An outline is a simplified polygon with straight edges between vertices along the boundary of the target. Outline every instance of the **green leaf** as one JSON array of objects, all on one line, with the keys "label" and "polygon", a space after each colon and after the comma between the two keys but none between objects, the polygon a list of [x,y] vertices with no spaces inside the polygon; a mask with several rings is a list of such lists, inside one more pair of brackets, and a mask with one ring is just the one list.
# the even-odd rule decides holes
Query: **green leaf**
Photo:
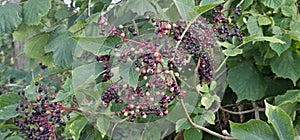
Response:
[{"label": "green leaf", "polygon": [[235,48],[237,49],[227,49],[223,50],[223,53],[227,56],[235,56],[243,53],[243,50],[241,49]]},{"label": "green leaf", "polygon": [[38,25],[41,19],[41,17],[45,16],[51,7],[51,0],[28,0],[24,5],[23,10],[23,14],[24,22],[29,25]]},{"label": "green leaf", "polygon": [[192,12],[194,10],[194,6],[195,6],[194,0],[173,0],[173,1],[175,4],[181,17],[186,21],[188,20],[188,18],[187,13]]},{"label": "green leaf", "polygon": [[290,36],[287,34],[286,34],[282,36],[280,35],[278,35],[274,36],[274,37],[284,41],[285,43],[286,44],[274,43],[270,43],[270,46],[278,55],[279,56],[291,46],[291,41],[292,43]]},{"label": "green leaf", "polygon": [[26,41],[24,45],[24,50],[25,54],[31,58],[39,58],[44,56],[45,52],[44,48],[47,44],[48,40],[50,37],[50,35],[48,34],[42,33],[44,34],[40,34],[33,37]]},{"label": "green leaf", "polygon": [[200,15],[212,9],[219,4],[223,2],[220,1],[219,2],[215,2],[212,4],[208,4],[200,6],[196,6],[195,5],[194,10],[197,14],[201,14]]},{"label": "green leaf", "polygon": [[10,133],[13,133],[9,130],[8,130],[4,132],[0,132],[0,140],[4,140],[6,136],[7,137]]},{"label": "green leaf", "polygon": [[214,125],[215,123],[215,115],[212,111],[208,111],[203,114],[203,118],[210,124]]},{"label": "green leaf", "polygon": [[147,12],[152,12],[156,14],[156,10],[154,6],[150,3],[152,2],[148,0],[130,0],[132,1],[128,1],[127,6],[128,4],[128,9],[132,11],[133,13],[137,13],[139,15],[137,16],[142,16]]},{"label": "green leaf", "polygon": [[7,3],[7,4],[0,6],[0,35],[2,35],[6,33],[11,33],[16,29],[19,24],[21,24],[21,20],[20,16],[22,8],[21,6],[15,4]]},{"label": "green leaf", "polygon": [[122,41],[120,37],[114,36],[116,37],[74,37],[74,39],[78,41],[78,44],[82,49],[92,53],[96,55],[100,55],[107,54],[112,50],[114,49],[116,44],[120,43]]},{"label": "green leaf", "polygon": [[19,136],[11,136],[9,137],[8,137],[4,140],[23,140],[23,138]]},{"label": "green leaf", "polygon": [[22,97],[19,95],[15,93],[7,93],[9,94],[4,94],[0,96],[0,108],[10,105],[16,104],[19,100],[22,100]]},{"label": "green leaf", "polygon": [[296,84],[296,83],[300,76],[300,56],[299,56],[295,54],[290,50],[284,52],[279,56],[281,57],[277,57],[271,60],[271,69],[278,77],[287,78],[291,79],[293,82],[295,86]]},{"label": "green leaf", "polygon": [[270,25],[272,22],[268,16],[259,16],[258,18],[258,22],[259,26]]},{"label": "green leaf", "polygon": [[80,138],[80,134],[83,129],[87,123],[88,121],[85,117],[81,117],[73,121],[70,125],[67,130],[69,130],[70,134],[71,134],[73,139],[76,140],[78,140]]},{"label": "green leaf", "polygon": [[283,1],[281,0],[261,0],[262,3],[266,6],[272,8],[276,10],[276,9],[280,8],[281,5]]},{"label": "green leaf", "polygon": [[298,102],[300,101],[300,90],[288,90],[284,95],[280,95],[275,97],[275,104],[278,105],[288,102],[293,102],[291,103]]},{"label": "green leaf", "polygon": [[253,35],[254,36],[245,37],[243,41],[243,43],[246,43],[250,41],[266,41],[270,42],[275,43],[285,44],[285,42],[277,38],[273,37],[267,37],[263,36]]},{"label": "green leaf", "polygon": [[131,86],[135,88],[137,87],[137,82],[139,78],[140,73],[135,71],[136,66],[135,65],[135,61],[129,61],[131,62],[121,63],[119,67],[119,72],[123,73],[121,75],[121,76],[125,82],[126,82]]},{"label": "green leaf", "polygon": [[177,121],[176,122],[176,132],[179,132],[184,129],[188,129],[191,128],[191,127],[186,118],[183,118]]},{"label": "green leaf", "polygon": [[231,135],[235,138],[239,140],[249,140],[250,137],[253,140],[276,140],[278,139],[274,134],[272,130],[269,125],[265,122],[260,120],[251,120],[247,122],[240,124],[241,123],[228,122],[230,123]]},{"label": "green leaf", "polygon": [[99,117],[97,120],[97,124],[96,125],[98,130],[101,132],[102,138],[106,135],[107,132],[110,127],[110,120],[108,118],[104,117]]},{"label": "green leaf", "polygon": [[75,49],[76,45],[76,41],[73,39],[71,37],[72,34],[66,30],[67,29],[63,26],[58,26],[60,27],[57,27],[51,35],[51,36],[46,47],[46,52],[53,52],[53,59],[55,64],[62,67],[68,67],[72,65],[73,59],[73,53]]},{"label": "green leaf", "polygon": [[13,36],[14,39],[20,41],[32,36],[38,34],[40,32],[41,26],[30,26],[23,23],[14,31]]},{"label": "green leaf", "polygon": [[294,130],[291,118],[290,118],[287,113],[280,108],[276,106],[273,106],[269,104],[265,101],[266,108],[266,112],[265,113],[268,119],[268,123],[269,121],[272,125],[277,135],[280,140],[293,140],[294,138]]},{"label": "green leaf", "polygon": [[251,62],[244,62],[235,67],[231,68],[228,73],[228,77],[227,78],[229,85],[236,94],[237,94],[238,98],[237,102],[239,102],[245,99],[254,101],[260,99],[264,96],[266,89],[264,80],[257,70]]},{"label": "green leaf", "polygon": [[11,105],[10,105],[0,108],[0,120],[7,120],[14,117],[18,116],[18,114],[15,110],[17,106],[17,104],[13,104]]},{"label": "green leaf", "polygon": [[69,9],[68,11],[67,7],[63,6],[59,6],[56,11],[54,15],[55,18],[61,19],[65,18],[69,16]]},{"label": "green leaf", "polygon": [[250,16],[248,19],[247,23],[247,27],[248,31],[250,34],[250,35],[254,35],[263,36],[262,28],[258,26],[258,21],[256,17]]},{"label": "green leaf", "polygon": [[195,128],[191,128],[189,129],[184,131],[184,139],[187,140],[201,140],[202,138],[202,132],[199,130]]},{"label": "green leaf", "polygon": [[201,99],[201,103],[205,108],[206,109],[210,108],[214,101],[216,101],[220,102],[220,98],[216,95],[212,95],[208,93],[207,93],[203,95]]},{"label": "green leaf", "polygon": [[281,10],[282,14],[288,17],[298,16],[297,15],[297,8],[295,4],[291,5],[286,5],[281,7]]},{"label": "green leaf", "polygon": [[218,3],[219,4],[224,2],[224,0],[201,0],[200,4],[198,5],[202,6],[210,4],[214,4]]}]

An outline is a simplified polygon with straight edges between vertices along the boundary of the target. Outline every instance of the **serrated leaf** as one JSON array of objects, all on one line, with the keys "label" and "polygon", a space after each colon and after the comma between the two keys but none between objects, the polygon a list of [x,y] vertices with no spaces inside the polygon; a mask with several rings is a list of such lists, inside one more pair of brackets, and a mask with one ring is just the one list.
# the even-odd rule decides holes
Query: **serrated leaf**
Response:
[{"label": "serrated leaf", "polygon": [[229,85],[236,94],[237,94],[238,98],[237,102],[239,102],[245,99],[254,101],[260,99],[264,96],[266,88],[265,85],[264,80],[257,70],[251,62],[244,62],[235,67],[231,68],[228,73],[227,82],[228,80]]},{"label": "serrated leaf", "polygon": [[18,27],[15,31],[14,30],[13,37],[14,39],[20,41],[32,36],[38,34],[40,32],[41,26],[31,26],[27,25],[24,23],[23,23],[19,26]]},{"label": "serrated leaf", "polygon": [[191,127],[186,118],[183,118],[177,121],[176,122],[176,132],[179,132],[184,129],[188,129],[191,128]]},{"label": "serrated leaf", "polygon": [[188,20],[188,16],[187,13],[192,12],[194,10],[194,6],[195,6],[194,0],[173,0],[173,1],[175,4],[181,17],[186,21]]},{"label": "serrated leaf", "polygon": [[288,90],[284,95],[280,95],[275,97],[275,104],[278,105],[288,102],[293,102],[291,103],[298,102],[300,101],[300,90]]},{"label": "serrated leaf", "polygon": [[203,114],[203,118],[210,124],[214,125],[215,123],[215,115],[212,111],[208,111]]},{"label": "serrated leaf", "polygon": [[243,50],[241,49],[235,48],[237,49],[227,49],[223,50],[223,53],[227,56],[235,56],[243,53]]},{"label": "serrated leaf", "polygon": [[289,35],[287,34],[286,34],[282,36],[278,35],[274,36],[274,37],[284,41],[286,43],[284,44],[276,43],[272,43],[271,41],[270,46],[278,55],[279,56],[285,51],[289,48],[290,48],[292,40],[291,39]]},{"label": "serrated leaf", "polygon": [[15,110],[17,106],[17,104],[11,104],[13,105],[8,105],[4,107],[0,108],[0,120],[7,120],[14,117],[18,116],[18,114]]},{"label": "serrated leaf", "polygon": [[271,105],[265,101],[266,109],[265,113],[268,119],[268,123],[269,121],[272,125],[277,135],[280,140],[293,140],[294,138],[294,130],[291,118],[290,118],[287,113],[280,108],[276,106]]},{"label": "serrated leaf", "polygon": [[129,10],[130,10],[134,13],[137,13],[138,16],[142,16],[147,12],[151,12],[156,13],[156,9],[155,8],[151,3],[151,1],[147,0],[131,0],[130,2],[129,0],[127,5]]},{"label": "serrated leaf", "polygon": [[285,5],[281,7],[281,10],[282,14],[288,17],[296,16],[297,14],[297,7],[294,3],[293,5]]},{"label": "serrated leaf", "polygon": [[105,136],[110,126],[110,120],[108,118],[104,117],[99,117],[97,120],[97,124],[96,125],[98,130],[101,132],[102,138]]},{"label": "serrated leaf", "polygon": [[51,35],[51,36],[46,47],[46,52],[53,52],[53,60],[56,65],[63,67],[69,67],[72,65],[73,61],[73,54],[76,46],[76,42],[71,36],[72,34],[66,30],[67,29],[63,26],[58,26]]},{"label": "serrated leaf", "polygon": [[250,137],[253,140],[276,140],[278,139],[274,134],[272,130],[269,125],[265,122],[260,120],[251,120],[245,123],[235,123],[230,121],[229,124],[230,122],[231,135],[235,138],[239,140],[249,140]]},{"label": "serrated leaf", "polygon": [[61,19],[65,18],[69,16],[69,9],[68,11],[67,7],[61,6],[59,6],[56,11],[54,15],[55,18]]},{"label": "serrated leaf", "polygon": [[184,131],[184,139],[187,140],[201,140],[202,138],[202,132],[198,129],[194,128],[190,128],[190,129]]},{"label": "serrated leaf", "polygon": [[296,83],[300,76],[300,56],[299,56],[295,54],[290,50],[286,50],[288,51],[283,52],[280,56],[272,59],[270,65],[271,65],[271,69],[278,77],[287,78],[291,79],[293,82],[295,86],[296,84]]},{"label": "serrated leaf", "polygon": [[140,73],[138,72],[136,72],[135,67],[136,69],[135,62],[133,61],[129,61],[131,62],[121,63],[119,67],[119,72],[123,73],[121,75],[121,76],[125,82],[126,82],[131,86],[135,88],[137,87],[137,82],[139,78]]},{"label": "serrated leaf", "polygon": [[29,0],[24,4],[23,11],[24,22],[29,25],[38,25],[41,19],[41,17],[45,16],[51,7],[51,0]]},{"label": "serrated leaf", "polygon": [[218,101],[219,103],[220,99],[217,95],[212,95],[208,93],[207,93],[203,95],[201,99],[201,103],[205,108],[206,109],[210,108],[213,103],[213,102]]},{"label": "serrated leaf", "polygon": [[250,34],[250,35],[254,35],[263,36],[262,28],[258,26],[258,22],[256,17],[250,16],[248,19],[247,23],[247,27],[248,31]]},{"label": "serrated leaf", "polygon": [[258,22],[259,26],[270,25],[272,22],[268,16],[259,16],[258,18]]},{"label": "serrated leaf", "polygon": [[281,5],[283,1],[281,0],[261,0],[262,3],[266,6],[272,8],[276,10],[276,9],[280,8]]},{"label": "serrated leaf", "polygon": [[85,117],[81,117],[77,119],[72,122],[68,128],[69,131],[72,136],[72,137],[74,140],[78,140],[80,138],[80,134],[81,132],[84,128],[88,121]]},{"label": "serrated leaf", "polygon": [[20,16],[22,8],[21,6],[15,4],[9,3],[6,4],[1,6],[0,7],[0,35],[2,35],[6,33],[11,33],[16,29],[19,24],[21,24],[21,20]]}]

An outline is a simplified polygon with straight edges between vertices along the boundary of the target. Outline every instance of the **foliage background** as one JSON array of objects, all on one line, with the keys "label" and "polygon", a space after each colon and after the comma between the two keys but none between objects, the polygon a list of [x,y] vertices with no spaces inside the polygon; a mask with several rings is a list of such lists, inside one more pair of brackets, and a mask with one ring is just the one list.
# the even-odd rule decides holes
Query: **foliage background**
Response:
[{"label": "foliage background", "polygon": [[[79,56],[81,51],[93,46],[93,42],[86,41],[82,38],[102,38],[104,43],[106,39],[99,36],[98,20],[101,15],[107,14],[111,23],[117,25],[129,22],[133,19],[143,16],[148,12],[152,12],[163,19],[175,21],[180,17],[188,21],[192,20],[193,15],[200,14],[209,19],[211,15],[206,11],[223,2],[226,8],[240,6],[242,10],[242,16],[236,17],[236,21],[240,27],[244,37],[244,41],[239,41],[235,38],[227,42],[219,42],[225,56],[226,71],[227,75],[225,92],[216,112],[211,112],[204,106],[210,103],[204,102],[218,100],[209,94],[199,99],[201,105],[190,111],[190,116],[195,124],[203,126],[223,135],[229,134],[236,139],[259,139],[270,140],[279,139],[288,140],[300,138],[300,119],[299,115],[300,85],[300,28],[299,1],[295,0],[203,0],[199,1],[187,0],[123,0],[113,4],[111,0],[74,0],[75,4],[68,7],[63,1],[57,0],[14,0],[10,1],[2,0],[0,7],[0,89],[4,94],[0,96],[0,139],[23,139],[24,135],[14,126],[13,121],[18,114],[13,111],[19,98],[16,92],[21,89],[30,90],[34,81],[41,80],[59,90],[59,100],[64,100],[74,96],[76,92],[72,92],[72,86],[83,78],[72,79],[77,66],[81,66],[82,62],[74,62],[73,56]],[[85,116],[74,112],[71,120],[65,128],[57,128],[58,138],[81,139],[94,139],[98,138],[109,139],[106,135],[107,121],[99,119],[96,126],[90,124]],[[220,139],[188,123],[185,117],[177,121],[175,125],[176,131],[164,139]],[[97,55],[106,52],[98,45],[92,52]],[[42,63],[48,66],[48,70],[44,71],[40,69],[38,63]],[[152,139],[160,139],[159,135],[155,136],[151,135]],[[43,79],[38,78],[43,72]],[[223,11],[224,15],[231,11]]]}]

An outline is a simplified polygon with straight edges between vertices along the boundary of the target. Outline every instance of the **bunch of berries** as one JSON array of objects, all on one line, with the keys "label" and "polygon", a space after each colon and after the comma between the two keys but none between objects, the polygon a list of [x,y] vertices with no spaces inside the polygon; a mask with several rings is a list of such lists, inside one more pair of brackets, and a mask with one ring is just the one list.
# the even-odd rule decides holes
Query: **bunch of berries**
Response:
[{"label": "bunch of berries", "polygon": [[97,62],[102,62],[103,64],[104,73],[101,74],[102,76],[101,82],[105,82],[109,80],[113,77],[113,72],[111,70],[110,59],[110,55],[100,55],[102,56],[97,56],[96,59]]}]

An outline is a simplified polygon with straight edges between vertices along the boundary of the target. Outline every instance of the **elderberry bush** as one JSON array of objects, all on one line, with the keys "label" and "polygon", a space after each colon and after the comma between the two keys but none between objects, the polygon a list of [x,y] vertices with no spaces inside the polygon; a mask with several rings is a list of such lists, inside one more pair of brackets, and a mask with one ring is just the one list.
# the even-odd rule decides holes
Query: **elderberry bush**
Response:
[{"label": "elderberry bush", "polygon": [[[30,139],[41,140],[45,140],[56,139],[55,128],[59,126],[66,126],[66,121],[70,120],[70,116],[61,102],[55,102],[56,93],[46,88],[40,83],[36,82],[36,89],[35,93],[27,93],[24,91],[20,91],[18,95],[21,95],[23,99],[18,102],[18,106],[15,109],[19,115],[17,117],[15,120],[15,125],[20,128],[20,130],[27,134],[27,138]],[[36,94],[35,100],[28,99],[27,94]]]},{"label": "elderberry bush", "polygon": [[[186,77],[179,74],[186,68],[188,64],[194,64],[193,68],[189,69],[195,69],[196,85],[210,84],[212,80],[214,71],[213,50],[216,45],[214,38],[214,31],[208,26],[208,21],[203,18],[199,18],[192,24],[188,28],[185,21],[181,19],[173,23],[167,20],[163,20],[156,17],[147,16],[143,19],[138,19],[144,23],[135,22],[122,25],[113,25],[109,23],[107,17],[103,16],[99,22],[100,32],[101,35],[120,38],[121,42],[117,43],[114,47],[113,51],[107,54],[96,56],[96,61],[102,64],[103,71],[101,74],[102,78],[101,82],[109,83],[101,93],[102,107],[106,108],[112,105],[117,105],[121,108],[115,112],[124,117],[128,117],[131,122],[136,122],[136,120],[145,119],[151,116],[155,116],[162,117],[168,115],[171,107],[176,103],[177,98],[181,98],[188,92],[182,88],[181,78]],[[113,75],[113,66],[120,66],[119,75]],[[130,70],[130,77],[123,77],[122,74],[127,72],[121,70]],[[139,28],[147,28],[145,32],[139,32]],[[109,59],[116,56],[116,63]]]}]

